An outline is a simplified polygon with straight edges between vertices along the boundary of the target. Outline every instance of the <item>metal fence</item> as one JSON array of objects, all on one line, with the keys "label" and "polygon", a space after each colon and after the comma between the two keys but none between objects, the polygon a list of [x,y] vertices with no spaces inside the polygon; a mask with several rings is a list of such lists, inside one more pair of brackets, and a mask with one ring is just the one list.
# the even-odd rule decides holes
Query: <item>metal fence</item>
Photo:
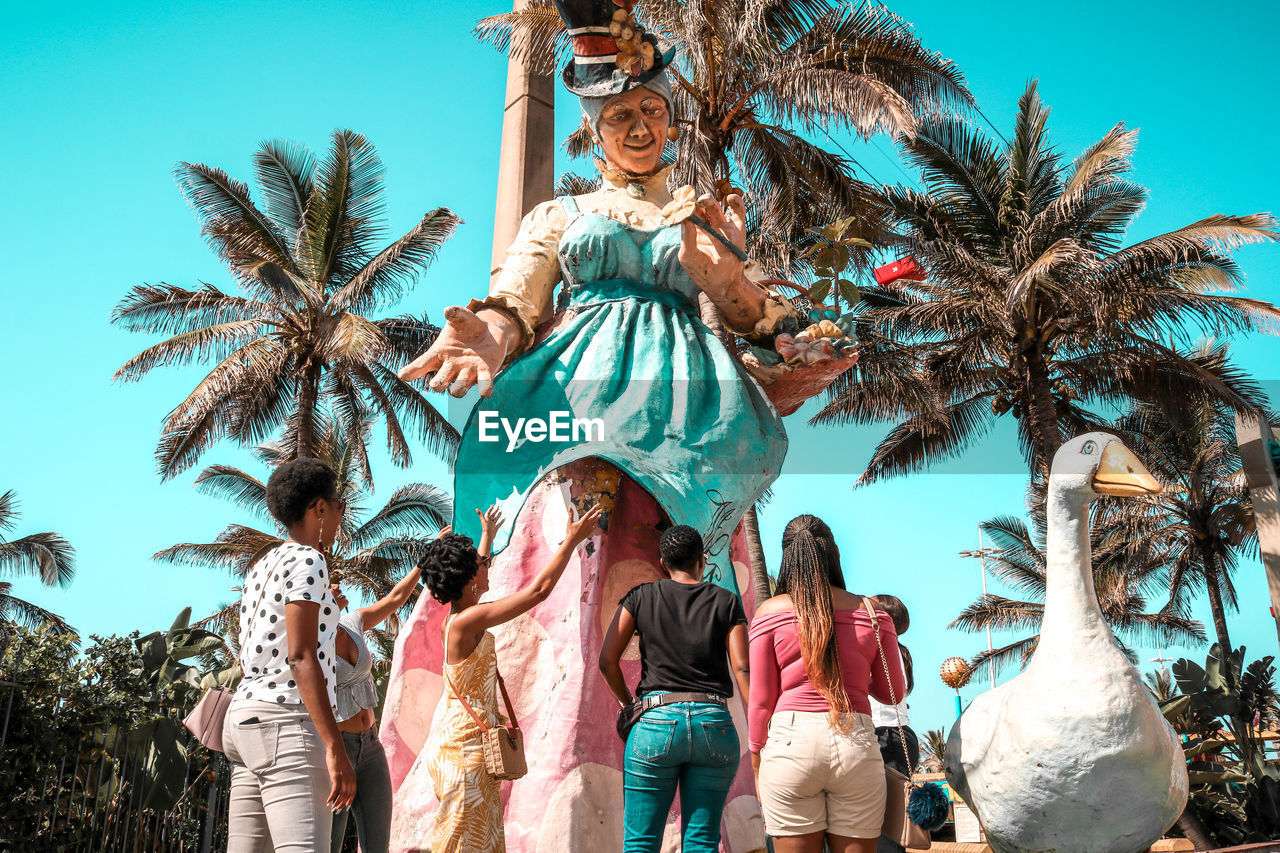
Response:
[{"label": "metal fence", "polygon": [[44,755],[19,742],[22,732],[14,717],[14,697],[21,686],[0,681],[0,803],[0,851],[76,853],[80,851],[156,851],[160,853],[213,853],[226,850],[227,812],[230,768],[225,758],[204,748],[183,729],[181,742],[186,752],[186,777],[177,803],[161,811],[148,807],[146,802],[157,759],[140,733],[117,727],[93,734],[60,755]]}]

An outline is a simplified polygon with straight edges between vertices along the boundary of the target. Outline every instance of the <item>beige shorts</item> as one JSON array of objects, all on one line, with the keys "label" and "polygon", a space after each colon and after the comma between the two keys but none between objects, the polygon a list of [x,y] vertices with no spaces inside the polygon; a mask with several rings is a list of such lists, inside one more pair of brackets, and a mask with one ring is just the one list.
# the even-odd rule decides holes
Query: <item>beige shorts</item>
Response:
[{"label": "beige shorts", "polygon": [[879,837],[886,800],[886,786],[882,759],[871,718],[864,714],[849,714],[850,731],[843,734],[830,726],[828,712],[785,712],[775,713],[771,719],[767,741],[761,752],[758,791],[767,831],[772,836],[793,836],[822,831],[838,836],[863,839]]}]

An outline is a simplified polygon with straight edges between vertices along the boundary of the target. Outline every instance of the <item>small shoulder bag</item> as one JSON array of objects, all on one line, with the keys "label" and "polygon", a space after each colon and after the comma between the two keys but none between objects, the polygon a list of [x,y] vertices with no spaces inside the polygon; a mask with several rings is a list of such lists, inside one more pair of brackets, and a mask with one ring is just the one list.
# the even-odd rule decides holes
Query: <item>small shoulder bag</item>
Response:
[{"label": "small shoulder bag", "polygon": [[[224,748],[223,741],[223,728],[225,717],[235,692],[227,688],[218,686],[207,689],[192,711],[183,718],[183,725],[194,735],[198,742],[213,751],[222,752]],[[268,585],[264,580],[262,592],[250,613],[249,629],[251,634],[252,619],[265,596]],[[238,661],[240,668],[244,670],[243,663]]]},{"label": "small shoulder bag", "polygon": [[442,672],[451,691],[482,731],[482,744],[486,770],[489,775],[500,780],[513,780],[521,778],[528,772],[522,734],[501,674],[495,670],[496,679],[506,707],[508,721],[507,725],[487,726],[462,696],[447,671],[448,639],[451,617],[446,620]]},{"label": "small shoulder bag", "polygon": [[[905,776],[885,763],[886,802],[881,834],[912,850],[928,850],[931,846],[931,834],[909,818],[908,803],[912,793],[917,787],[910,774]],[[890,697],[898,722],[897,727],[904,757],[910,756],[897,707],[898,701],[894,693],[886,656],[881,639],[878,619],[872,605],[864,597],[864,606],[870,617],[880,659],[890,691]]]}]

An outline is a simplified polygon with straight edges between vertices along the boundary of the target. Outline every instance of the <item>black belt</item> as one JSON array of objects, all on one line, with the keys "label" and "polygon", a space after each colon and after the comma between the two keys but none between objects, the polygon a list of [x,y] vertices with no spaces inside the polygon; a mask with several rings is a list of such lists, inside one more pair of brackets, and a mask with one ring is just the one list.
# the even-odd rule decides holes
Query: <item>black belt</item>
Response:
[{"label": "black belt", "polygon": [[640,700],[637,715],[643,714],[647,710],[665,705],[687,702],[717,704],[723,706],[727,706],[727,698],[715,694],[694,692],[670,692],[666,693],[655,694]]},{"label": "black belt", "polygon": [[650,696],[630,703],[619,710],[617,720],[617,731],[625,741],[630,730],[645,712],[657,707],[684,702],[712,704],[727,706],[727,699],[716,694],[693,692],[668,692]]}]

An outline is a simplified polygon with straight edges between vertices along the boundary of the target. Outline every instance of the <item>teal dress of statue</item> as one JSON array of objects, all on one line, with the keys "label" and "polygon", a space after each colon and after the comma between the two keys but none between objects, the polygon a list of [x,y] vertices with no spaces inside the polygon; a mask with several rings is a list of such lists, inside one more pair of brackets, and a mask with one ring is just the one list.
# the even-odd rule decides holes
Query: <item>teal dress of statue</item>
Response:
[{"label": "teal dress of statue", "polygon": [[[558,200],[567,219],[557,251],[568,308],[546,337],[505,367],[495,380],[493,396],[479,400],[464,430],[455,465],[456,507],[467,508],[499,504],[507,517],[514,517],[535,484],[548,473],[575,460],[594,457],[609,461],[643,487],[676,522],[692,525],[702,533],[717,580],[734,587],[728,547],[734,526],[780,472],[788,443],[779,415],[750,376],[698,316],[698,289],[680,263],[681,227],[640,228],[592,211],[581,211],[572,196]],[[467,509],[458,512],[455,531],[479,538],[478,519]],[[510,526],[501,530],[494,552],[505,546]]]}]

